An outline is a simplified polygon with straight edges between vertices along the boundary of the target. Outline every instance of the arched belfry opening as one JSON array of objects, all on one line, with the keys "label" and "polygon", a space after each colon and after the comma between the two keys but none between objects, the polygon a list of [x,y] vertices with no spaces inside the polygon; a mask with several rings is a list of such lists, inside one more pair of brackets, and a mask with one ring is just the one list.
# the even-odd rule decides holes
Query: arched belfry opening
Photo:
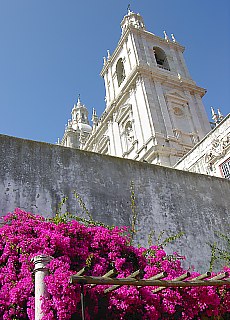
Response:
[{"label": "arched belfry opening", "polygon": [[121,57],[117,62],[116,67],[116,71],[117,77],[118,85],[119,87],[125,78],[125,74],[124,65]]},{"label": "arched belfry opening", "polygon": [[170,70],[166,54],[165,53],[161,48],[157,47],[153,47],[153,49],[155,57],[157,64],[158,67],[164,69],[169,70],[170,72]]}]

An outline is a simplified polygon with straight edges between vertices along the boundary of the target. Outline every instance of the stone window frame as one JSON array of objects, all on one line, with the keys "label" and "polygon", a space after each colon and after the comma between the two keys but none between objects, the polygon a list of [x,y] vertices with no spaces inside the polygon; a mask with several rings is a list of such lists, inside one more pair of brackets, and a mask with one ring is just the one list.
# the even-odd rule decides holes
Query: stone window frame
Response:
[{"label": "stone window frame", "polygon": [[229,180],[230,180],[230,156],[229,158],[219,165],[220,170],[223,177]]},{"label": "stone window frame", "polygon": [[157,46],[154,46],[153,48],[154,56],[156,61],[157,67],[162,69],[170,71],[170,68],[167,56],[164,50],[161,48]]},{"label": "stone window frame", "polygon": [[118,85],[118,87],[120,87],[126,76],[125,77],[125,72],[124,63],[122,58],[119,58],[116,64],[116,73]]}]

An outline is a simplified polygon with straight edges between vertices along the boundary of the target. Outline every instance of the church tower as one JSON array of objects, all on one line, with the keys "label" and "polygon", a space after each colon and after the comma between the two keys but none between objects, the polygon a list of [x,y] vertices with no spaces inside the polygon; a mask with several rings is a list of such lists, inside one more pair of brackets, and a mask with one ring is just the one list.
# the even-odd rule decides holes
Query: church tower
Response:
[{"label": "church tower", "polygon": [[62,140],[57,143],[63,146],[75,148],[83,148],[85,142],[91,133],[92,129],[92,128],[89,124],[88,115],[88,111],[86,107],[81,103],[80,96],[78,98],[77,104],[74,104],[71,114],[73,119],[69,120],[68,120]]},{"label": "church tower", "polygon": [[183,57],[184,47],[177,42],[173,34],[170,39],[165,31],[163,39],[147,31],[143,20],[140,15],[128,10],[127,14],[121,22],[122,35],[115,50],[111,56],[108,50],[108,57],[104,59],[104,64],[100,75],[104,78],[106,93],[106,107],[104,113],[94,124],[92,133],[83,148],[92,151],[161,165],[172,166],[210,131],[210,125],[202,101],[205,91],[192,80]]}]

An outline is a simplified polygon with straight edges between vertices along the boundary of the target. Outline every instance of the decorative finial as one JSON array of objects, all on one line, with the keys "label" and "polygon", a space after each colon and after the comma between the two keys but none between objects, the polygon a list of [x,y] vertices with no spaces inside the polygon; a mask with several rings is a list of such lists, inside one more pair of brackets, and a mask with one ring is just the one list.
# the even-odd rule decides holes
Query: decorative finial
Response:
[{"label": "decorative finial", "polygon": [[92,111],[93,116],[96,116],[96,111],[94,107],[93,109],[93,113]]},{"label": "decorative finial", "polygon": [[93,125],[96,125],[98,122],[98,116],[97,116],[95,108],[93,108],[92,115],[92,119]]},{"label": "decorative finial", "polygon": [[176,40],[174,34],[171,34],[172,41],[175,42],[176,42]]},{"label": "decorative finial", "polygon": [[107,50],[107,59],[109,60],[111,57],[110,52],[111,51]]},{"label": "decorative finial", "polygon": [[130,14],[131,10],[130,8],[131,6],[129,3],[127,9],[127,14]]},{"label": "decorative finial", "polygon": [[81,106],[80,94],[78,94],[77,106],[79,106],[77,107]]},{"label": "decorative finial", "polygon": [[166,31],[163,31],[164,35],[164,39],[167,41],[169,41],[168,35],[167,35]]},{"label": "decorative finial", "polygon": [[217,110],[219,121],[223,121],[222,120],[224,117],[220,110],[220,108],[217,109]]},{"label": "decorative finial", "polygon": [[105,65],[107,61],[106,62],[106,57],[103,57],[103,64]]},{"label": "decorative finial", "polygon": [[211,106],[211,111],[213,117],[215,114],[214,108]]},{"label": "decorative finial", "polygon": [[211,107],[212,118],[216,124],[218,121],[218,116],[215,111],[213,107]]}]

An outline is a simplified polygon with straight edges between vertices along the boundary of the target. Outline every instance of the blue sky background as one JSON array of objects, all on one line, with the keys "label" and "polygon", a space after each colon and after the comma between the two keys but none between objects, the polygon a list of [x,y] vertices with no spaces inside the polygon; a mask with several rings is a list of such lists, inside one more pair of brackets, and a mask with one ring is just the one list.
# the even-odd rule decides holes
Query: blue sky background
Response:
[{"label": "blue sky background", "polygon": [[206,88],[208,92],[203,100],[208,114],[210,114],[210,106],[219,107],[225,116],[230,110],[230,0],[224,0],[173,0],[158,1],[148,0],[116,0],[98,1],[88,0],[81,1],[73,0],[0,0],[0,133],[35,140],[55,143],[58,137],[62,137],[65,124],[70,116],[70,111],[80,92],[82,101],[88,108],[91,115],[93,106],[100,115],[105,107],[104,99],[105,93],[103,80],[99,76],[107,49],[113,52],[121,35],[120,23],[127,10],[128,3],[130,3],[132,11],[139,12],[142,16],[148,30],[163,38],[163,29],[169,34],[174,33],[177,41],[186,47],[185,57],[190,73],[198,85]]}]

